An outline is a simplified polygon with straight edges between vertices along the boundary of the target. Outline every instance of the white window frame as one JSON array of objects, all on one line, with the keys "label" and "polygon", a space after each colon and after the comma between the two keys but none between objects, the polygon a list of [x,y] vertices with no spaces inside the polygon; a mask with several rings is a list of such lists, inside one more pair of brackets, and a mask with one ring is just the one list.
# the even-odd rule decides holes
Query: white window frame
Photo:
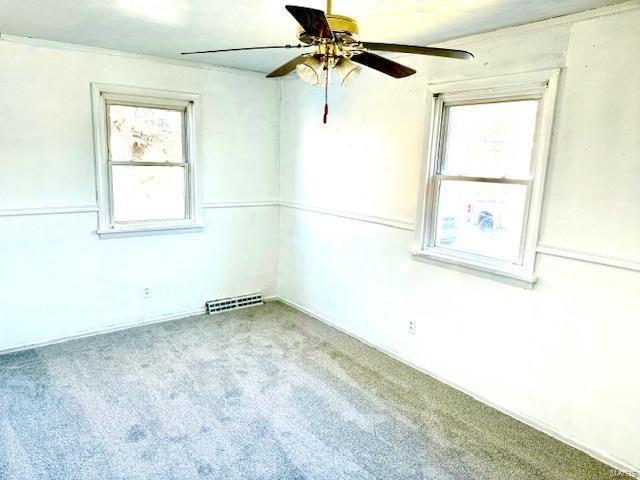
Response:
[{"label": "white window frame", "polygon": [[[92,99],[97,200],[99,212],[98,233],[101,238],[120,236],[133,236],[151,234],[162,234],[201,230],[204,226],[202,222],[202,209],[198,194],[197,157],[197,129],[200,105],[200,95],[192,93],[178,92],[108,84],[91,83]],[[175,220],[149,220],[121,223],[116,223],[112,220],[113,204],[111,174],[108,140],[108,106],[111,104],[125,105],[184,110],[185,164],[179,164],[186,168],[186,218]]]},{"label": "white window frame", "polygon": [[[417,259],[474,273],[526,287],[530,287],[536,282],[535,269],[536,250],[542,206],[543,194],[560,70],[545,70],[497,77],[433,84],[429,85],[431,101],[431,119],[427,143],[428,147],[421,178],[416,224],[416,234],[414,246],[410,252]],[[446,106],[497,101],[522,100],[527,99],[540,100],[529,180],[485,179],[494,183],[515,183],[528,185],[528,192],[525,209],[520,259],[518,263],[511,263],[458,251],[435,246],[435,236],[438,194],[438,184],[444,176],[437,174],[442,155],[442,144],[445,134],[444,114]],[[482,177],[475,181],[486,181]]]}]

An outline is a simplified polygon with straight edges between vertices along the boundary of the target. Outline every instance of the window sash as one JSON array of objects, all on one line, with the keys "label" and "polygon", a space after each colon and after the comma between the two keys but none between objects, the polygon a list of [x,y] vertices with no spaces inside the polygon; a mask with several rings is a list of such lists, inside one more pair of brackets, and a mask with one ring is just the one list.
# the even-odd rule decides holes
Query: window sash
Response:
[{"label": "window sash", "polygon": [[[201,117],[200,109],[201,95],[194,93],[92,82],[91,87],[91,99],[93,123],[95,170],[98,210],[98,223],[97,234],[102,238],[109,238],[193,231],[200,231],[204,226],[202,222],[203,214],[200,200],[197,164],[199,126]],[[108,135],[109,131],[108,118],[110,104],[182,111],[183,159],[176,156],[175,160],[183,160],[178,163],[164,163],[150,166],[177,167],[183,168],[188,186],[184,192],[187,203],[185,218],[180,220],[160,220],[140,221],[126,225],[113,223],[110,205],[113,194],[111,183],[111,170],[116,168],[116,162],[110,164]],[[131,166],[145,166],[144,162],[131,162]]]},{"label": "window sash", "polygon": [[[512,94],[501,94],[497,93],[483,97],[474,92],[466,92],[460,95],[452,94],[446,94],[439,98],[436,97],[437,119],[436,131],[437,141],[434,164],[427,183],[430,184],[431,197],[427,202],[427,211],[425,217],[426,236],[422,247],[434,252],[439,252],[459,258],[463,261],[470,260],[498,267],[524,267],[527,238],[533,186],[535,179],[536,160],[538,153],[538,143],[541,126],[543,103],[543,97],[538,90],[532,91],[526,90]],[[535,100],[539,102],[534,133],[534,143],[529,164],[529,178],[487,177],[442,174],[445,160],[447,141],[449,108],[454,106],[509,102],[523,100]],[[495,258],[464,251],[456,250],[436,245],[437,227],[437,219],[440,197],[440,185],[442,180],[461,181],[484,183],[509,184],[519,184],[527,187],[520,237],[518,259],[515,263]]]},{"label": "window sash", "polygon": [[[132,225],[151,225],[165,222],[194,220],[191,207],[190,182],[191,174],[189,163],[180,163],[180,164],[164,162],[114,162],[108,161],[109,191],[109,217],[111,226]],[[184,197],[185,216],[181,218],[151,219],[138,220],[118,221],[115,218],[113,183],[113,166],[127,166],[136,167],[147,166],[177,168],[184,168]]]},{"label": "window sash", "polygon": [[[533,180],[508,179],[504,178],[497,179],[484,177],[474,177],[439,175],[434,175],[433,180],[433,187],[434,197],[431,203],[430,216],[430,224],[428,241],[428,245],[430,250],[443,252],[463,258],[468,258],[498,266],[522,266],[524,262],[529,214],[530,209]],[[439,209],[441,184],[442,180],[500,184],[524,185],[527,187],[525,196],[524,209],[522,213],[522,221],[520,233],[517,262],[511,262],[493,257],[481,255],[476,253],[439,246],[436,245],[438,213]]]},{"label": "window sash", "polygon": [[[439,132],[437,156],[437,162],[435,174],[441,175],[445,166],[448,143],[447,138],[449,131],[449,122],[450,108],[458,106],[477,105],[534,100],[538,102],[538,110],[536,116],[536,123],[534,131],[534,142],[529,161],[529,173],[527,178],[519,178],[522,180],[533,180],[535,172],[535,163],[537,144],[536,139],[538,139],[541,120],[542,108],[542,98],[540,94],[537,94],[503,96],[461,100],[448,100],[444,96],[441,100],[441,108],[439,126],[438,124]],[[488,178],[499,179],[508,177],[473,177],[476,178]]]},{"label": "window sash", "polygon": [[[560,69],[548,69],[489,77],[458,80],[428,84],[427,96],[429,106],[426,110],[425,146],[422,172],[420,180],[414,244],[408,252],[418,261],[469,273],[494,280],[531,289],[536,281],[535,269],[536,248],[540,226],[546,172],[550,148]],[[437,176],[443,173],[439,170],[440,154],[443,133],[442,126],[445,105],[470,103],[495,102],[502,100],[538,99],[537,124],[530,178],[514,180],[529,180],[529,200],[524,238],[524,253],[522,265],[493,264],[488,257],[476,258],[466,253],[457,255],[455,251],[438,251],[437,247],[430,246],[434,225],[435,188]],[[497,179],[502,182],[515,179]]]},{"label": "window sash", "polygon": [[463,181],[467,181],[487,183],[510,184],[517,184],[530,185],[534,179],[521,179],[505,178],[483,177],[479,177],[459,175],[447,175],[437,174],[433,177],[444,180]]},{"label": "window sash", "polygon": [[[193,220],[193,210],[191,206],[191,178],[190,163],[187,113],[188,105],[183,102],[169,102],[160,104],[142,99],[129,99],[119,96],[115,100],[108,96],[105,101],[106,142],[107,154],[109,201],[109,223],[110,227],[137,225],[151,225],[165,222]],[[177,111],[181,113],[182,162],[164,162],[132,161],[113,161],[111,147],[111,127],[110,106],[123,106],[149,108],[164,110]],[[115,219],[113,170],[113,166],[129,166],[180,167],[184,168],[185,216],[181,218],[153,219],[119,221]]]},{"label": "window sash", "polygon": [[[183,164],[188,163],[190,158],[188,133],[190,128],[187,121],[189,104],[181,105],[185,102],[179,102],[179,107],[175,103],[164,106],[158,103],[146,102],[142,99],[140,101],[130,100],[124,100],[114,101],[107,98],[105,102],[106,142],[108,162],[112,162],[110,106],[123,106],[147,108],[162,110],[177,111],[181,113],[181,128],[182,154]],[[130,163],[137,163],[141,165],[146,163],[155,165],[155,162],[138,162],[130,161]],[[177,165],[179,163],[164,162],[157,162],[162,164]],[[120,162],[113,162],[113,164],[120,164]],[[123,164],[129,162],[121,162]]]},{"label": "window sash", "polygon": [[184,167],[189,166],[189,162],[151,162],[129,161],[107,161],[110,166],[114,165],[133,166],[148,166],[171,167],[180,167],[180,166]]}]

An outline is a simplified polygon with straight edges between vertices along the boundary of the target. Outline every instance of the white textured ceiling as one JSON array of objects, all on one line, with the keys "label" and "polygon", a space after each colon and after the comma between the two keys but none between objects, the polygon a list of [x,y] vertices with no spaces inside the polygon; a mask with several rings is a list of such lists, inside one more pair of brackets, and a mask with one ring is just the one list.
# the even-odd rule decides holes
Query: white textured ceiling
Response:
[{"label": "white textured ceiling", "polygon": [[[222,53],[183,57],[178,54],[182,51],[296,43],[294,19],[283,8],[288,3],[326,9],[324,0],[238,0],[234,1],[202,0],[0,0],[0,33],[18,35],[160,56],[178,58],[263,72],[270,71],[295,55],[293,51],[263,51]],[[333,12],[354,17],[359,21],[362,40],[426,45],[437,41],[544,19],[621,2],[615,0],[333,0]]]}]

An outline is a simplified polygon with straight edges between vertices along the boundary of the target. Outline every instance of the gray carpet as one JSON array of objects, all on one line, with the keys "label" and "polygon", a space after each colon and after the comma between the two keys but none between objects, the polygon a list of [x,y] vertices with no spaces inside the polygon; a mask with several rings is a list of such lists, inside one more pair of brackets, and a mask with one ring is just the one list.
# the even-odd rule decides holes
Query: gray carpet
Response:
[{"label": "gray carpet", "polygon": [[263,306],[214,316],[201,316],[78,340],[44,348],[0,356],[0,479],[307,479],[568,480],[613,479],[612,469],[410,368],[313,319],[277,302]]}]

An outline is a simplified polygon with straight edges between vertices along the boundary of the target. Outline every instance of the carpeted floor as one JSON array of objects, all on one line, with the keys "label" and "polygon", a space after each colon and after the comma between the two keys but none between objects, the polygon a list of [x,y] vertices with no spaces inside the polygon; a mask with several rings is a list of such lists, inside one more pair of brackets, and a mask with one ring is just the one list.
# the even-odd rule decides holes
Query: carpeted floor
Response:
[{"label": "carpeted floor", "polygon": [[277,302],[215,316],[201,316],[73,341],[45,348],[0,356],[0,479],[292,479],[585,480],[615,478],[612,469],[410,368],[313,319]]}]

